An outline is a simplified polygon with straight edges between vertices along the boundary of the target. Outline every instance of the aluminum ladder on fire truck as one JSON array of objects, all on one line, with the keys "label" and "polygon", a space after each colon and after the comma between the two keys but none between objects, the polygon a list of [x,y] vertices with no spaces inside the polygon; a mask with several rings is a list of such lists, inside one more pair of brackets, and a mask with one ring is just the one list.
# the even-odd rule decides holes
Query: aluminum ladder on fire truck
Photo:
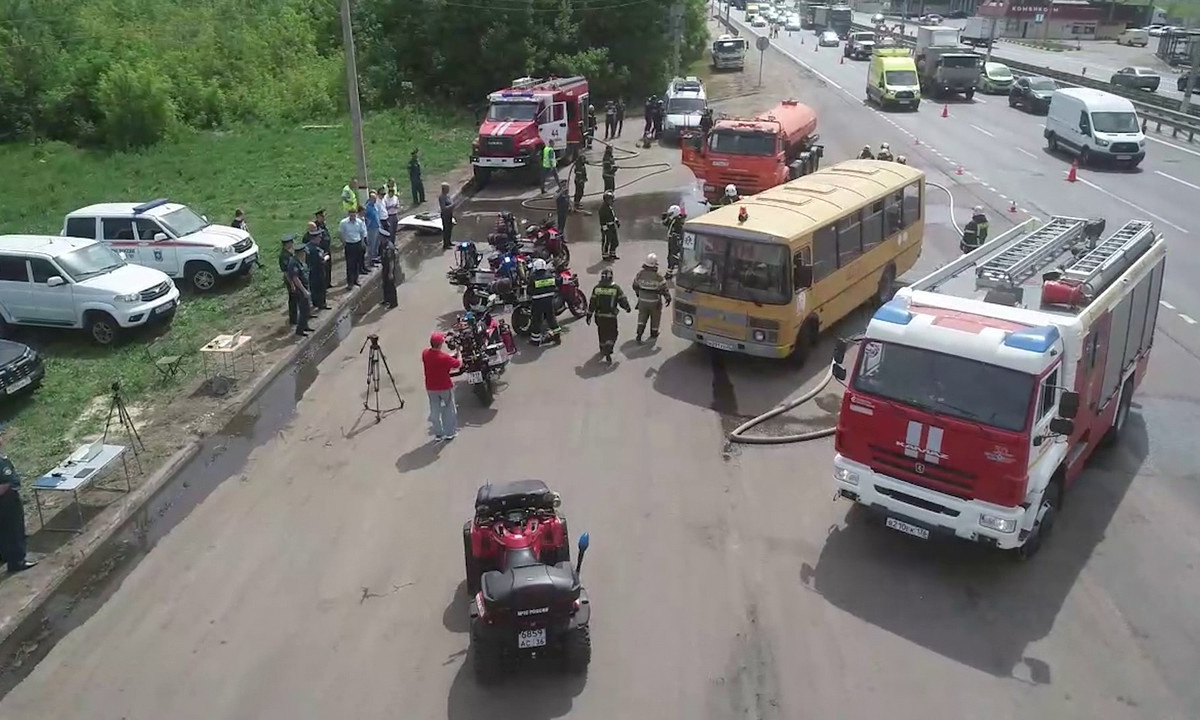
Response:
[{"label": "aluminum ladder on fire truck", "polygon": [[1092,250],[1078,259],[1063,271],[1063,279],[1084,285],[1094,292],[1098,291],[1109,284],[1126,269],[1146,249],[1138,245],[1148,245],[1154,240],[1153,225],[1147,220],[1131,220],[1104,240]]},{"label": "aluminum ladder on fire truck", "polygon": [[1083,219],[1055,216],[1037,230],[1022,237],[1006,249],[982,263],[977,270],[977,283],[980,287],[1009,288],[1018,286],[1040,269],[1042,264],[1076,242],[1081,237],[1087,223]]}]

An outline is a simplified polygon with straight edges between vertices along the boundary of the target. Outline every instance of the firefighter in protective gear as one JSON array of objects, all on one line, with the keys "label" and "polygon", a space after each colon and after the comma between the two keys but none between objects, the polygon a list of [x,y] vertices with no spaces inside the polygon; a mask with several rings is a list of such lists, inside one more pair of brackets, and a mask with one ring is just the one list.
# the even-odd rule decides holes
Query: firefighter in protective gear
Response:
[{"label": "firefighter in protective gear", "polygon": [[963,229],[963,234],[960,243],[960,249],[964,255],[980,247],[986,242],[989,225],[982,206],[976,206],[973,211],[973,216]]},{"label": "firefighter in protective gear", "polygon": [[632,311],[629,301],[621,288],[613,282],[613,271],[609,268],[604,268],[601,273],[599,284],[593,289],[587,310],[586,321],[590,326],[594,315],[596,322],[596,326],[599,345],[599,354],[611,365],[612,356],[618,336],[618,310],[623,309],[628,313]]},{"label": "firefighter in protective gear", "polygon": [[900,155],[896,157],[896,163],[903,165],[907,165],[907,159],[905,155]]},{"label": "firefighter in protective gear", "polygon": [[582,210],[581,204],[584,196],[587,179],[587,168],[586,157],[581,153],[576,155],[574,162],[573,169],[575,189],[573,205],[575,210],[578,211]]},{"label": "firefighter in protective gear", "polygon": [[529,275],[527,287],[531,304],[531,340],[539,345],[546,339],[552,339],[557,343],[561,343],[560,331],[554,310],[554,297],[559,291],[562,279],[550,269],[546,260],[539,258],[533,261],[532,271]]},{"label": "firefighter in protective gear", "polygon": [[592,148],[597,126],[597,120],[596,111],[594,105],[589,105],[588,107],[585,127],[586,131],[586,149],[590,150]]},{"label": "firefighter in protective gear", "polygon": [[683,226],[686,221],[686,213],[680,205],[671,205],[662,217],[662,222],[667,229],[668,253],[666,279],[671,279],[680,265],[683,235]]},{"label": "firefighter in protective gear", "polygon": [[864,145],[858,159],[875,159],[874,153],[873,154],[869,145]]},{"label": "firefighter in protective gear", "polygon": [[614,196],[612,192],[605,192],[599,214],[601,229],[601,240],[602,260],[610,261],[619,259],[616,253],[619,242],[617,230],[621,224],[615,215],[614,202]]},{"label": "firefighter in protective gear", "polygon": [[890,149],[890,145],[885,142],[880,144],[880,148],[876,156],[876,160],[889,161],[893,161],[894,157]]},{"label": "firefighter in protective gear", "polygon": [[637,329],[635,338],[638,343],[642,343],[648,320],[650,325],[650,338],[652,342],[658,337],[663,307],[671,304],[671,298],[666,281],[658,271],[658,260],[655,254],[651,253],[647,257],[641,269],[636,276],[633,285],[634,292],[637,299],[638,317]]},{"label": "firefighter in protective gear", "polygon": [[602,177],[604,185],[604,192],[609,193],[615,193],[615,176],[617,169],[613,152],[613,147],[610,145],[606,147],[602,160]]},{"label": "firefighter in protective gear", "polygon": [[730,205],[737,202],[741,199],[738,193],[736,186],[732,184],[728,184],[725,188],[724,194],[718,204],[721,206]]}]

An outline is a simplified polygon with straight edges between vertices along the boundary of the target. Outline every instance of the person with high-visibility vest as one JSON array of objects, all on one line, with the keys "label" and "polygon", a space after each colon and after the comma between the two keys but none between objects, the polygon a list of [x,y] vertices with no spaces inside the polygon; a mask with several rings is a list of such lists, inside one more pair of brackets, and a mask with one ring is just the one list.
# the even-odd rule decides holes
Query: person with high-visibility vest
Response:
[{"label": "person with high-visibility vest", "polygon": [[553,187],[558,187],[559,182],[557,168],[557,159],[554,149],[549,145],[544,145],[541,153],[542,181],[542,192],[547,193],[547,181],[553,180]]},{"label": "person with high-visibility vest", "polygon": [[344,214],[353,210],[357,210],[359,203],[356,190],[358,184],[357,179],[353,178],[343,187],[341,194],[341,206]]}]

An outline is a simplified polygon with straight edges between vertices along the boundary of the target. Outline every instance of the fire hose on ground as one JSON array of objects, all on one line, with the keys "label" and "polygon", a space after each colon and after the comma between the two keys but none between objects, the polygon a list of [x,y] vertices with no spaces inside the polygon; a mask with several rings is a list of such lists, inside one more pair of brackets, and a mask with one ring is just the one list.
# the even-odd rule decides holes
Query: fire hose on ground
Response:
[{"label": "fire hose on ground", "polygon": [[[767,412],[751,419],[735,428],[728,436],[728,441],[732,443],[754,445],[772,445],[787,444],[810,441],[830,436],[836,431],[836,427],[822,428],[802,433],[776,436],[768,436],[764,435],[752,436],[746,434],[749,430],[811,401],[823,392],[833,378],[832,365],[814,387],[799,397],[781,404]],[[927,185],[941,190],[949,196],[951,211],[951,223],[960,235],[962,231],[953,217],[954,196],[948,187],[927,181]]]}]

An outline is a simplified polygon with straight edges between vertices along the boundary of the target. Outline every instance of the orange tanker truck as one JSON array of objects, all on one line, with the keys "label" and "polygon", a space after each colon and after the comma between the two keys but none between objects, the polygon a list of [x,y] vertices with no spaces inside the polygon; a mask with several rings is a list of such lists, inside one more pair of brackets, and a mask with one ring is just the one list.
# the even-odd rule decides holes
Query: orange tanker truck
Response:
[{"label": "orange tanker truck", "polygon": [[727,185],[734,184],[741,195],[755,194],[814,169],[816,163],[806,168],[799,167],[802,153],[816,150],[802,159],[819,158],[821,147],[813,145],[818,138],[816,112],[809,107],[794,100],[785,100],[774,108],[752,119],[722,118],[715,123],[707,137],[693,136],[682,143],[682,161],[703,184],[704,196],[711,201],[719,199]]}]

